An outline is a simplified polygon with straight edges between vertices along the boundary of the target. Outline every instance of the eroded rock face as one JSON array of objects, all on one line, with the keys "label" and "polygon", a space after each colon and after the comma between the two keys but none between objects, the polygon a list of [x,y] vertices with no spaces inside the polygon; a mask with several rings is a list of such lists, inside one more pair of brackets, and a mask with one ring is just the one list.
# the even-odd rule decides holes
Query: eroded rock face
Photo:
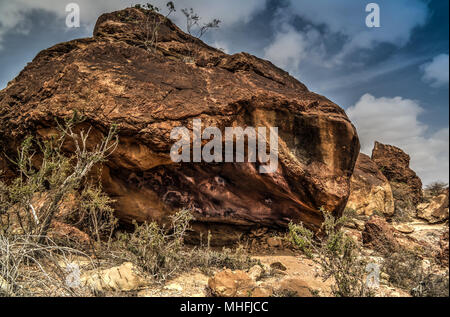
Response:
[{"label": "eroded rock face", "polygon": [[399,247],[398,241],[396,240],[393,227],[382,218],[378,217],[374,217],[365,224],[365,228],[362,234],[362,238],[364,245],[380,252],[391,252],[395,250]]},{"label": "eroded rock face", "polygon": [[401,209],[410,213],[415,213],[415,207],[421,202],[423,198],[422,183],[420,179],[410,167],[410,156],[400,149],[394,146],[386,145],[376,142],[372,154],[372,159],[378,166],[381,171],[389,181],[392,188],[396,206],[396,209]]},{"label": "eroded rock face", "polygon": [[448,189],[441,194],[437,196],[429,198],[429,201],[418,205],[417,208],[417,217],[426,220],[430,223],[437,223],[445,221],[449,219],[449,193]]},{"label": "eroded rock face", "polygon": [[351,193],[346,207],[353,209],[359,214],[363,214],[368,216],[372,215],[375,211],[381,213],[387,217],[394,215],[394,201],[392,191],[389,182],[374,162],[366,155],[361,153],[358,158],[353,175],[351,179]]},{"label": "eroded rock face", "polygon": [[[145,18],[144,12],[133,8],[103,15],[98,20],[93,37],[60,44],[41,52],[0,94],[0,147],[7,153],[14,154],[21,140],[29,134],[45,137],[55,132],[55,119],[70,116],[75,109],[88,119],[79,128],[93,127],[89,144],[97,143],[113,123],[119,126],[120,146],[103,169],[103,187],[116,201],[117,214],[124,222],[154,220],[160,221],[179,208],[192,208],[199,224],[219,224],[248,227],[257,224],[269,226],[286,226],[290,220],[302,221],[313,228],[318,228],[323,220],[319,208],[323,207],[337,215],[341,214],[349,195],[349,182],[359,150],[357,132],[342,109],[327,99],[311,92],[302,84],[287,73],[268,62],[244,53],[229,56],[184,33],[169,20],[164,20],[159,31],[158,48],[155,53],[144,48],[145,35],[140,26]],[[201,119],[204,125],[218,127],[223,133],[225,127],[279,127],[279,168],[274,174],[259,174],[257,164],[220,164],[172,163],[169,154],[174,141],[169,138],[173,128],[183,126],[191,129],[194,118]],[[186,57],[195,53],[195,63],[187,62]]]}]

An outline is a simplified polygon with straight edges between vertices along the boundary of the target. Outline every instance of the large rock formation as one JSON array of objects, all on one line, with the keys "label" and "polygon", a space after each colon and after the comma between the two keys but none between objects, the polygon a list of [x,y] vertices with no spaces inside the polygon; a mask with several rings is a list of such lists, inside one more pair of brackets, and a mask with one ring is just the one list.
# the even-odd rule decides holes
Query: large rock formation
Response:
[{"label": "large rock formation", "polygon": [[351,193],[347,204],[347,208],[353,209],[359,214],[363,214],[369,216],[375,212],[379,212],[388,217],[392,216],[394,213],[394,201],[392,191],[389,182],[374,162],[366,155],[361,153],[358,158],[353,175],[351,179]]},{"label": "large rock formation", "polygon": [[386,145],[376,142],[372,154],[372,159],[378,166],[381,171],[389,181],[391,185],[395,201],[396,210],[411,215],[415,214],[415,207],[421,202],[423,198],[422,183],[420,179],[410,167],[410,156],[400,149],[390,145]]},{"label": "large rock formation", "polygon": [[[103,169],[103,187],[116,201],[118,216],[124,221],[162,220],[177,209],[184,207],[192,209],[199,224],[211,223],[247,227],[257,224],[271,226],[285,226],[290,220],[303,221],[314,229],[322,223],[321,206],[339,215],[345,207],[349,194],[349,181],[360,149],[356,131],[343,110],[326,98],[311,92],[286,72],[265,61],[244,53],[227,55],[184,33],[169,20],[158,15],[156,19],[162,19],[156,51],[145,49],[146,34],[143,27],[146,11],[130,8],[122,11],[102,15],[95,26],[94,37],[62,43],[41,52],[34,59],[0,94],[0,148],[12,156],[20,142],[28,133],[46,137],[55,131],[55,118],[69,117],[74,109],[83,114],[87,120],[80,127],[93,126],[90,143],[98,142],[112,124],[117,123],[119,127],[120,145]],[[174,141],[170,139],[172,128],[185,126],[191,129],[194,118],[201,119],[204,125],[219,127],[223,133],[225,127],[279,127],[279,169],[273,174],[259,174],[258,164],[248,163],[207,164],[203,163],[172,163],[169,154]]]}]

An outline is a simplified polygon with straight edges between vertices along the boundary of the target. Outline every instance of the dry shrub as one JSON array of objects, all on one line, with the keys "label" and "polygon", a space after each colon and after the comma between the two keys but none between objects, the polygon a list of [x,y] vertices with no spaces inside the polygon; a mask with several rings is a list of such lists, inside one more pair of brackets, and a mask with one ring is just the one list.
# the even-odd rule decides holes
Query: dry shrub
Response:
[{"label": "dry shrub", "polygon": [[447,271],[442,274],[437,274],[429,273],[424,275],[419,283],[419,285],[412,290],[411,294],[416,297],[449,297],[449,272]]},{"label": "dry shrub", "polygon": [[412,295],[418,297],[449,297],[449,278],[448,271],[440,274],[436,273],[433,273],[433,266],[425,270],[422,264],[423,262],[421,257],[413,252],[401,249],[396,252],[386,255],[382,270],[389,275],[389,280],[393,285],[406,290]]},{"label": "dry shrub", "polygon": [[239,247],[234,251],[225,248],[221,251],[215,251],[211,249],[209,245],[191,248],[186,247],[184,243],[184,238],[186,234],[190,229],[190,222],[193,218],[189,210],[181,210],[174,215],[171,220],[171,224],[169,228],[161,227],[155,222],[135,225],[135,231],[131,233],[119,233],[117,243],[116,241],[114,251],[120,254],[116,257],[130,260],[144,271],[152,275],[157,282],[163,282],[179,273],[187,271],[194,268],[198,268],[209,275],[213,268],[248,269],[257,262],[252,260],[243,247]]},{"label": "dry shrub", "polygon": [[150,274],[158,281],[164,281],[179,271],[184,262],[190,261],[184,257],[187,255],[183,252],[184,239],[185,231],[189,228],[189,223],[192,217],[188,210],[183,210],[171,217],[171,228],[167,229],[154,222],[140,225],[135,224],[135,231],[132,233],[119,233],[116,245],[119,251],[126,250],[125,257],[131,257],[132,261],[146,272]]},{"label": "dry shrub", "polygon": [[79,287],[68,283],[68,278],[72,271],[68,270],[68,265],[72,264],[75,258],[79,259],[81,256],[94,269],[94,263],[90,260],[89,256],[78,250],[57,245],[52,240],[45,238],[46,243],[42,244],[36,243],[37,237],[19,235],[6,237],[0,234],[0,296],[14,297],[19,296],[84,296],[91,295]]},{"label": "dry shrub", "polygon": [[[87,295],[81,290],[72,288],[66,281],[68,273],[67,266],[73,258],[81,256],[91,263],[90,258],[77,247],[73,248],[50,239],[48,233],[65,198],[78,191],[84,186],[81,203],[87,225],[91,229],[89,233],[99,239],[101,234],[111,229],[109,224],[105,227],[104,219],[112,218],[112,209],[108,206],[111,202],[99,189],[92,186],[86,186],[86,181],[89,173],[96,164],[105,162],[118,145],[115,126],[111,129],[101,143],[88,149],[87,142],[90,131],[82,131],[78,134],[74,132],[74,126],[83,120],[75,112],[73,117],[65,120],[64,124],[59,124],[59,135],[44,139],[26,138],[18,150],[16,157],[10,160],[15,164],[17,177],[6,184],[0,181],[0,294],[6,296],[74,296]],[[62,149],[65,142],[71,142],[76,150],[71,154],[65,154]],[[36,203],[36,197],[40,197],[40,203]]]},{"label": "dry shrub", "polygon": [[[77,190],[83,185],[89,173],[96,164],[105,162],[108,157],[116,149],[118,142],[115,126],[109,132],[102,142],[89,150],[87,144],[90,128],[87,132],[83,130],[78,134],[73,131],[74,126],[82,121],[76,113],[72,118],[66,120],[64,124],[59,124],[59,136],[41,140],[27,137],[18,150],[17,158],[10,160],[16,165],[18,177],[9,184],[0,184],[0,228],[5,234],[15,230],[10,225],[17,224],[20,228],[20,234],[36,237],[42,240],[46,237],[51,223],[54,219],[65,197]],[[74,144],[75,150],[70,156],[62,151],[64,144],[69,141]],[[36,207],[34,200],[37,195],[44,197],[44,202]]]},{"label": "dry shrub", "polygon": [[246,270],[260,263],[252,258],[251,257],[243,245],[239,245],[233,250],[229,248],[223,248],[220,250],[213,250],[210,245],[211,238],[211,233],[208,231],[207,246],[202,245],[192,251],[193,254],[191,266],[200,268],[201,271],[207,275],[211,275],[215,269],[220,269],[224,268],[234,270]]},{"label": "dry shrub", "polygon": [[[207,33],[212,29],[216,29],[220,27],[221,21],[218,19],[214,19],[204,24],[200,25],[201,17],[195,12],[193,8],[189,9],[185,8],[181,10],[184,15],[186,19],[186,27],[188,34],[197,39],[201,40],[203,36]],[[193,62],[198,56],[199,51],[195,47],[195,40],[191,40],[187,42],[188,46],[188,56],[185,57],[185,61]]]},{"label": "dry shrub", "polygon": [[289,228],[291,242],[321,267],[324,281],[332,278],[334,282],[332,289],[333,294],[338,297],[364,297],[372,295],[370,290],[366,285],[366,262],[359,258],[359,250],[353,239],[347,236],[341,229],[347,220],[345,217],[336,220],[329,212],[322,210],[325,220],[322,226],[322,236],[316,236],[301,224],[296,224],[290,223]]},{"label": "dry shrub", "polygon": [[103,192],[101,186],[88,183],[81,192],[78,203],[78,208],[70,213],[66,218],[66,222],[70,223],[84,231],[98,243],[106,240],[109,245],[112,240],[113,233],[118,224],[118,220],[115,216],[112,206],[114,202],[110,197]]},{"label": "dry shrub", "polygon": [[435,182],[426,186],[425,190],[427,194],[428,194],[431,196],[437,196],[441,194],[446,190],[448,191],[448,185],[447,183],[439,182]]},{"label": "dry shrub", "polygon": [[160,12],[159,8],[149,3],[143,5],[137,4],[134,8],[138,9],[145,14],[145,18],[139,25],[141,30],[144,35],[144,46],[147,51],[151,52],[155,52],[158,46],[158,36],[159,30],[162,24],[172,13],[176,11],[173,1],[169,1],[166,5],[168,12],[164,17],[156,14]]}]

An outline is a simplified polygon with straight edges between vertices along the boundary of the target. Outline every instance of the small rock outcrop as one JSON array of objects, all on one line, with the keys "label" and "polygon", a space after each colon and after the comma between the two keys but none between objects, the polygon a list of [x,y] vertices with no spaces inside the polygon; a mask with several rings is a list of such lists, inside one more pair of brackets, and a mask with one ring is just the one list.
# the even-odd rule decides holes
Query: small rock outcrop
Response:
[{"label": "small rock outcrop", "polygon": [[428,198],[428,201],[420,204],[417,207],[417,217],[426,220],[430,223],[439,223],[445,221],[449,219],[449,193],[448,189],[447,189],[437,196],[432,197]]},{"label": "small rock outcrop", "polygon": [[143,278],[136,267],[131,262],[126,262],[119,266],[99,271],[94,270],[94,271],[85,272],[81,277],[81,282],[83,286],[88,287],[96,292],[113,291],[135,291],[149,283]]},{"label": "small rock outcrop", "polygon": [[387,217],[391,217],[394,213],[394,200],[390,184],[386,177],[381,172],[378,166],[366,155],[361,153],[358,158],[353,175],[351,179],[350,196],[346,207],[355,210],[357,214],[370,216],[375,212],[381,213]]},{"label": "small rock outcrop", "polygon": [[396,147],[376,142],[372,154],[372,160],[376,163],[380,170],[386,177],[389,181],[392,188],[393,194],[395,201],[396,208],[411,214],[415,212],[415,207],[422,201],[423,197],[422,183],[420,179],[410,167],[410,156],[400,149]]},{"label": "small rock outcrop", "polygon": [[[192,209],[197,223],[249,228],[256,225],[283,227],[291,221],[302,221],[313,229],[318,229],[323,221],[320,206],[339,216],[345,207],[350,191],[350,178],[360,149],[356,130],[342,109],[326,98],[311,92],[300,82],[269,62],[245,53],[229,55],[211,47],[183,32],[169,20],[159,14],[155,19],[161,21],[156,51],[145,48],[146,37],[142,27],[148,11],[131,8],[102,15],[97,21],[93,37],[62,43],[41,52],[0,94],[0,154],[13,155],[24,136],[33,135],[44,138],[55,133],[55,120],[69,117],[75,109],[87,119],[77,129],[92,127],[89,145],[96,144],[114,123],[118,125],[120,141],[119,147],[102,170],[103,189],[116,201],[117,216],[124,222],[156,220],[161,222],[180,208]],[[201,119],[205,126],[218,127],[224,135],[224,127],[279,127],[279,169],[273,174],[259,174],[257,163],[174,163],[170,158],[170,150],[175,141],[170,138],[173,127],[186,127],[192,132],[193,119]],[[230,231],[224,227],[223,235]],[[193,61],[186,58],[195,55]]]},{"label": "small rock outcrop", "polygon": [[228,270],[221,271],[215,274],[208,282],[208,286],[213,296],[222,297],[251,297],[253,292],[256,288],[256,285],[254,281],[246,272],[240,270],[234,271]]},{"label": "small rock outcrop", "polygon": [[387,252],[391,252],[398,249],[399,245],[395,237],[394,228],[382,218],[378,217],[374,217],[365,224],[365,228],[362,234],[362,239],[364,245],[375,250],[383,253]]}]

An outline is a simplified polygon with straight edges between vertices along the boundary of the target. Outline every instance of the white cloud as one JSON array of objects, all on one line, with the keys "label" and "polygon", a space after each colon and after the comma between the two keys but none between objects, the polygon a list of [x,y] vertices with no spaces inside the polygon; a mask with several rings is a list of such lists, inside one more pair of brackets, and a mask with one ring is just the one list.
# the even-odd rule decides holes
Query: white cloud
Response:
[{"label": "white cloud", "polygon": [[362,146],[362,152],[370,155],[375,141],[396,146],[402,149],[411,156],[411,166],[421,178],[424,184],[439,180],[448,182],[449,164],[449,128],[442,129],[427,137],[428,126],[419,121],[418,117],[423,111],[417,101],[401,98],[403,97],[388,98],[384,97],[378,98],[366,93],[355,105],[347,110],[347,114],[355,125],[358,131]]},{"label": "white cloud", "polygon": [[[66,15],[65,8],[69,2],[77,3],[80,7],[81,22],[84,27],[92,28],[100,14],[122,9],[133,5],[137,3],[146,3],[146,1],[126,0],[75,0],[71,1],[49,0],[28,0],[2,1],[0,2],[0,49],[5,35],[9,32],[16,32],[19,30],[24,30],[22,26],[26,23],[27,15],[34,10],[43,10],[53,13],[59,18],[61,18],[61,29],[65,31],[65,19]],[[266,7],[266,0],[248,0],[244,1],[238,0],[217,1],[203,0],[179,0],[175,2],[178,10],[172,18],[176,23],[182,27],[185,23],[184,18],[180,10],[183,8],[188,8],[192,7],[203,19],[206,22],[214,18],[222,20],[221,28],[225,28],[240,22],[247,23],[257,13]],[[151,2],[160,8],[165,10],[165,5],[169,0],[157,0]]]},{"label": "white cloud", "polygon": [[272,22],[272,27],[274,31],[274,37],[272,41],[268,46],[264,48],[264,57],[272,62],[279,67],[293,72],[297,72],[302,61],[306,59],[311,63],[321,62],[325,53],[325,49],[323,44],[323,40],[318,30],[311,25],[306,26],[302,31],[295,28],[290,22],[290,13],[286,13],[286,9],[279,9],[275,14],[275,18]]},{"label": "white cloud", "polygon": [[438,87],[447,86],[449,83],[449,54],[442,54],[437,56],[430,62],[421,66],[424,73],[423,80],[428,83],[433,87],[438,88]]},{"label": "white cloud", "polygon": [[329,78],[325,78],[316,84],[317,90],[322,91],[328,91],[347,90],[359,85],[370,82],[380,76],[398,71],[405,68],[422,63],[426,60],[426,57],[420,56],[412,56],[398,55],[375,65],[368,65],[363,68],[357,70],[350,73],[345,73],[341,75],[331,76]]},{"label": "white cloud", "polygon": [[[313,52],[317,55],[313,61],[325,67],[333,67],[347,61],[350,55],[362,49],[372,49],[381,43],[388,43],[402,48],[409,40],[415,27],[425,24],[428,16],[428,8],[426,2],[419,0],[376,0],[380,7],[381,21],[381,28],[367,28],[365,21],[367,14],[365,7],[368,2],[360,1],[335,1],[323,0],[305,1],[291,0],[289,6],[277,12],[277,19],[283,21],[283,27],[280,33],[280,23],[274,23],[274,29],[277,34],[272,44],[265,49],[271,53],[267,57],[273,58],[275,62],[281,62],[280,64],[297,66],[299,58],[296,59],[290,56],[298,51],[302,53]],[[336,51],[326,53],[325,44],[332,38],[340,35],[341,41],[340,48]],[[305,29],[292,31],[285,24],[292,24],[296,17],[300,17],[307,25]],[[298,42],[290,44],[287,52],[278,49],[281,43],[288,42],[288,38]],[[311,31],[315,29],[315,37],[307,36]],[[286,59],[294,60],[294,63],[286,63]],[[283,34],[287,30],[290,34]],[[299,70],[294,68],[290,71]],[[311,62],[310,57],[307,62]]]},{"label": "white cloud", "polygon": [[307,46],[306,37],[292,28],[293,27],[286,26],[283,31],[276,34],[273,42],[265,50],[265,58],[271,61],[276,65],[284,69],[298,69],[301,61],[306,57],[306,48]]},{"label": "white cloud", "polygon": [[9,1],[0,2],[0,51],[4,45],[3,38],[9,30],[13,30],[17,33],[28,33],[29,29],[26,26],[26,22],[24,18],[25,14],[21,8],[22,7],[17,5],[17,3]]},{"label": "white cloud", "polygon": [[348,37],[348,41],[344,45],[340,55],[337,58],[341,58],[359,48],[372,48],[379,43],[390,43],[399,46],[405,45],[408,41],[414,28],[425,23],[428,16],[428,10],[426,2],[419,0],[377,0],[376,3],[380,6],[381,28],[367,28],[365,20],[368,13],[364,10],[368,2],[360,1],[336,1],[320,0],[310,1],[306,4],[305,2],[292,0],[291,5],[296,14],[312,22],[317,25],[326,25],[328,28],[328,32],[339,33]]}]

